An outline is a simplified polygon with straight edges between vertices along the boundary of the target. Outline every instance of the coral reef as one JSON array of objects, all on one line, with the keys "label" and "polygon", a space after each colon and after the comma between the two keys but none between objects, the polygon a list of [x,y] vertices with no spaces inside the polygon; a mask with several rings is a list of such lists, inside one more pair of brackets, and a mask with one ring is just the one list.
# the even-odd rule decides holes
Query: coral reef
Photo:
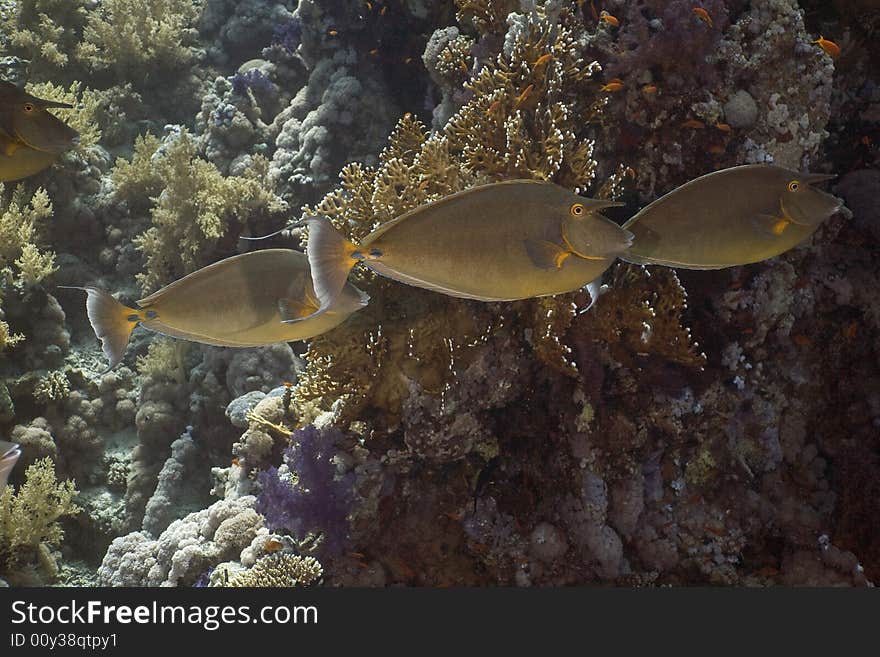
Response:
[{"label": "coral reef", "polygon": [[[658,585],[865,585],[880,578],[878,454],[880,304],[877,300],[880,82],[876,72],[878,17],[858,3],[781,0],[704,0],[700,17],[685,0],[473,0],[377,2],[181,0],[27,0],[0,5],[3,78],[74,107],[52,111],[82,134],[78,144],[43,173],[0,189],[0,437],[22,444],[23,455],[0,499],[0,574],[14,585],[58,583],[141,586]],[[627,203],[607,212],[616,222],[682,182],[729,165],[770,161],[795,169],[836,172],[847,207],[800,246],[770,261],[711,273],[616,264],[606,273],[598,300],[583,292],[513,303],[485,304],[445,297],[356,270],[351,279],[372,301],[335,330],[304,343],[235,351],[185,343],[136,329],[123,367],[108,372],[79,295],[54,285],[98,285],[128,304],[195,269],[254,246],[237,238],[264,235],[304,216],[322,216],[355,241],[402,212],[474,185],[511,178],[547,179],[583,194]],[[257,245],[304,244],[304,229],[295,227]],[[21,524],[26,505],[50,508],[42,527]],[[834,60],[815,43],[820,33],[836,41],[844,54]]]}]

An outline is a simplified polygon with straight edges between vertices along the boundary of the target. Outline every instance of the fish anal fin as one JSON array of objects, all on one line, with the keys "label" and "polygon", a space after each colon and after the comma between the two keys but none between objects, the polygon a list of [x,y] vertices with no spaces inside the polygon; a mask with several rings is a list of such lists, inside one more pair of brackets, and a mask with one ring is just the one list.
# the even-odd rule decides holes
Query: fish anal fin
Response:
[{"label": "fish anal fin", "polygon": [[302,320],[316,313],[319,309],[319,305],[313,303],[308,300],[304,300],[288,298],[283,298],[278,300],[277,304],[282,320],[286,322]]},{"label": "fish anal fin", "polygon": [[567,258],[572,255],[571,251],[567,250],[555,243],[542,240],[526,240],[525,243],[526,250],[534,265],[542,269],[560,269]]}]

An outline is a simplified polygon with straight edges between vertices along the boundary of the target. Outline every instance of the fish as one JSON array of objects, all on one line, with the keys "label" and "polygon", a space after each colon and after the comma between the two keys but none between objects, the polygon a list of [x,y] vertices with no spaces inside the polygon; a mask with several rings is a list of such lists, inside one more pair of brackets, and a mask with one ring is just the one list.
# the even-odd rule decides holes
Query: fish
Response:
[{"label": "fish", "polygon": [[831,57],[835,59],[841,55],[841,48],[834,42],[826,39],[820,35],[819,39],[812,43],[819,45],[820,48]]},{"label": "fish", "polygon": [[0,80],[0,138],[2,138],[3,155],[12,156],[18,148],[25,146],[37,151],[59,155],[75,145],[79,136],[75,130],[49,112],[51,108],[73,108],[70,104],[38,98],[9,82]]},{"label": "fish", "polygon": [[644,85],[642,88],[643,93],[648,94],[653,94],[657,92],[658,88],[657,86],[652,84],[647,84],[649,85]]},{"label": "fish", "polygon": [[612,93],[621,90],[624,86],[623,81],[618,78],[614,78],[600,88],[601,91],[610,92]]},{"label": "fish", "polygon": [[532,93],[534,88],[534,84],[529,84],[523,91],[515,100],[514,108],[519,109],[526,101],[530,97]]},{"label": "fish", "polygon": [[35,150],[25,146],[15,145],[12,155],[6,155],[2,152],[9,143],[4,135],[0,134],[0,182],[11,182],[23,179],[36,174],[52,165],[59,158],[56,154]]},{"label": "fish", "polygon": [[18,460],[21,454],[20,448],[18,444],[0,440],[0,493],[2,493],[6,486],[11,472]]},{"label": "fish", "polygon": [[694,119],[690,119],[680,124],[684,127],[692,129],[705,129],[705,124],[698,120]]},{"label": "fish", "polygon": [[699,177],[677,188],[645,207],[622,226],[634,234],[632,247],[620,258],[638,264],[658,264],[689,269],[718,269],[757,262],[781,254],[808,238],[824,220],[838,212],[843,203],[837,197],[814,188],[814,184],[834,178],[833,175],[802,173],[774,165],[754,164],[728,168]]},{"label": "fish", "polygon": [[554,56],[550,53],[545,53],[532,63],[533,69],[542,67],[551,61]]},{"label": "fish", "polygon": [[611,14],[606,11],[602,11],[600,14],[600,20],[606,23],[615,27],[619,27],[619,20],[615,16]]},{"label": "fish", "polygon": [[700,20],[708,25],[710,28],[714,26],[712,19],[710,15],[707,10],[701,7],[696,7],[692,9],[692,13]]},{"label": "fish", "polygon": [[77,289],[87,292],[86,306],[88,318],[109,362],[108,372],[121,361],[134,327],[138,325],[163,335],[209,345],[231,347],[253,347],[307,339],[321,334],[339,325],[353,313],[367,305],[369,296],[347,283],[330,308],[319,316],[309,318],[318,308],[306,255],[290,249],[268,249],[230,257],[191,273],[137,302],[137,309],[116,301],[108,292],[92,286],[63,286],[68,289]]},{"label": "fish", "polygon": [[598,213],[600,209],[622,205],[614,201],[587,199],[549,181],[513,180],[475,187],[420,206],[378,227],[357,246],[343,237],[326,218],[310,217],[304,219],[309,229],[307,249],[315,291],[323,310],[333,303],[354,264],[362,263],[374,272],[400,282],[456,297],[485,301],[506,301],[571,292],[598,278],[631,243],[632,235]]}]

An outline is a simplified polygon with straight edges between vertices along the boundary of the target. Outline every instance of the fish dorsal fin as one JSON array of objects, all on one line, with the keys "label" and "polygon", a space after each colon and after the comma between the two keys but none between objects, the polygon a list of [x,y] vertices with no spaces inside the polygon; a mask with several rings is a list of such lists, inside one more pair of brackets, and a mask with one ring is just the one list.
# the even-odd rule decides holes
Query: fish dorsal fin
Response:
[{"label": "fish dorsal fin", "polygon": [[[430,209],[435,209],[454,202],[464,197],[479,193],[484,193],[490,188],[525,185],[550,185],[545,181],[526,179],[516,179],[503,181],[492,182],[468,188],[442,197],[414,208],[395,218],[379,226],[361,241],[361,246],[366,247],[391,229],[414,215],[422,213]],[[592,199],[584,199],[584,204],[591,212],[610,205],[623,205],[612,201],[600,201]],[[599,204],[595,209],[590,205],[593,203]]]},{"label": "fish dorsal fin", "polygon": [[172,282],[148,296],[137,301],[138,306],[142,308],[153,305],[163,296],[197,277],[203,277],[210,274],[220,274],[223,270],[239,266],[242,260],[254,257],[263,257],[270,252],[283,252],[289,254],[298,254],[303,260],[303,266],[307,263],[304,254],[287,249],[265,249],[232,256],[213,263]]},{"label": "fish dorsal fin", "polygon": [[285,322],[302,320],[316,313],[319,308],[319,304],[306,300],[287,298],[277,300],[278,307],[281,318]]},{"label": "fish dorsal fin", "polygon": [[542,240],[530,240],[525,240],[525,247],[528,254],[534,265],[542,269],[560,269],[565,260],[574,253],[555,243]]}]

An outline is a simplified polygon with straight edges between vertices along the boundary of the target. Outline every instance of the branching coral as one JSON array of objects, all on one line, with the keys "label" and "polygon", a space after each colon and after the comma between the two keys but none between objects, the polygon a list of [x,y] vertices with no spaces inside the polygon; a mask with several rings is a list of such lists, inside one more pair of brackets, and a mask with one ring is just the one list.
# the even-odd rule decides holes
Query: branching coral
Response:
[{"label": "branching coral", "polygon": [[194,34],[193,24],[200,10],[194,0],[104,0],[97,9],[89,13],[88,22],[84,30],[84,39],[78,50],[78,57],[97,69],[112,69],[119,79],[143,79],[145,72],[151,77],[187,64],[194,56],[189,44]]},{"label": "branching coral", "polygon": [[234,226],[252,215],[276,213],[283,209],[283,204],[270,190],[265,180],[269,163],[263,158],[255,155],[246,173],[240,177],[223,177],[213,164],[198,157],[195,140],[185,130],[159,148],[155,139],[147,137],[139,141],[132,162],[119,161],[113,173],[118,198],[143,202],[142,194],[159,194],[153,199],[152,227],[135,239],[136,247],[145,254],[146,268],[138,277],[144,291],[151,291],[206,264],[212,249]]},{"label": "branching coral", "polygon": [[41,188],[31,194],[24,185],[18,185],[6,201],[5,189],[0,186],[0,268],[14,264],[17,270],[16,282],[22,285],[29,286],[38,284],[55,270],[54,263],[54,253],[41,251],[36,245],[41,223],[52,215],[52,207],[47,193]]},{"label": "branching coral", "polygon": [[68,397],[70,393],[70,383],[64,372],[60,371],[54,371],[49,373],[38,381],[33,394],[35,401],[42,404],[62,401]]},{"label": "branching coral", "polygon": [[308,586],[320,580],[323,572],[321,564],[314,557],[305,557],[284,553],[276,553],[261,558],[248,570],[238,573],[230,579],[227,585],[231,587],[247,587],[254,588]]},{"label": "branching coral", "polygon": [[23,56],[31,62],[31,66],[47,73],[66,66],[75,50],[86,15],[86,0],[17,0],[16,2],[4,3],[0,9],[0,30],[8,37],[12,51]]},{"label": "branching coral", "polygon": [[[607,101],[593,77],[600,71],[597,63],[583,59],[581,41],[583,28],[575,14],[563,9],[555,22],[538,14],[517,15],[499,54],[480,65],[465,86],[473,97],[436,133],[429,137],[420,123],[408,115],[399,121],[375,169],[353,164],[342,170],[342,185],[305,213],[326,217],[357,241],[374,227],[420,205],[475,185],[502,179],[528,178],[552,181],[580,192],[590,188],[598,166],[593,157],[595,124],[604,119]],[[337,421],[344,424],[366,408],[382,409],[381,426],[394,429],[401,401],[409,394],[407,380],[413,380],[426,391],[441,395],[453,383],[456,370],[468,362],[469,352],[483,344],[487,336],[502,331],[526,337],[543,363],[574,376],[578,373],[564,336],[575,316],[576,294],[509,304],[500,309],[423,292],[359,274],[372,299],[370,306],[340,329],[311,342],[308,354],[309,366],[296,391],[298,400],[321,398],[343,400],[335,405]],[[503,32],[510,3],[460,2],[460,18],[472,21],[479,31]],[[593,194],[603,198],[612,192],[622,175],[616,168],[606,174],[607,181]],[[665,356],[675,350],[657,341],[657,353]]]},{"label": "branching coral", "polygon": [[33,558],[33,553],[41,543],[53,547],[61,543],[64,533],[58,522],[60,518],[78,513],[79,509],[73,500],[77,493],[74,482],[70,481],[60,483],[56,481],[53,461],[48,458],[38,461],[26,469],[25,482],[16,494],[9,485],[0,494],[0,571],[8,571],[16,565]]}]

